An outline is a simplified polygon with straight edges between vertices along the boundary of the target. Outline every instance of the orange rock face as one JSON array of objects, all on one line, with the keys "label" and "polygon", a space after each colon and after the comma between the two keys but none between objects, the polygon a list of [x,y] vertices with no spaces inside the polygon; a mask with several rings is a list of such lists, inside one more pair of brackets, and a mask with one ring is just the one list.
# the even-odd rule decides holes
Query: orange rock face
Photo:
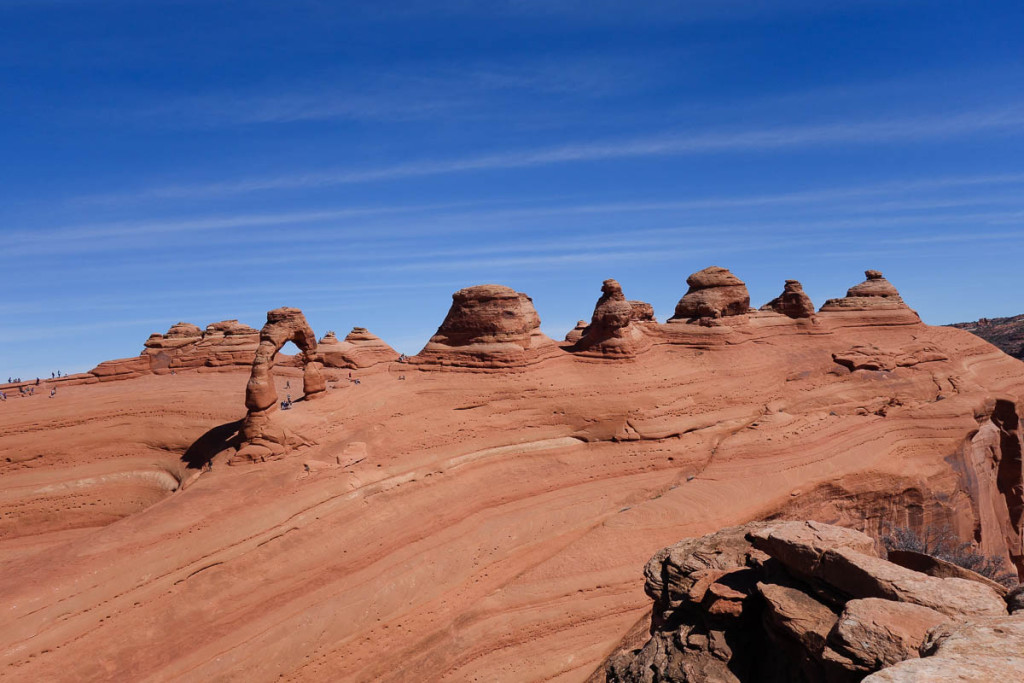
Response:
[{"label": "orange rock face", "polygon": [[[269,407],[303,376],[296,367],[258,374],[251,415],[260,415],[264,463],[227,468],[246,421],[247,369],[144,375],[125,381],[63,386],[53,401],[43,394],[6,402],[0,411],[0,588],[5,610],[0,626],[0,671],[11,680],[452,680],[586,680],[637,626],[645,640],[652,610],[639,571],[654,553],[683,539],[762,519],[813,519],[850,527],[876,538],[889,526],[947,525],[1011,567],[1021,568],[1020,416],[1024,377],[1021,363],[961,329],[925,326],[904,310],[822,311],[810,322],[768,312],[720,317],[711,325],[641,323],[652,345],[627,361],[581,357],[541,335],[530,299],[506,288],[483,287],[457,294],[449,317],[410,371],[390,362],[352,371],[359,384],[342,381],[350,370],[318,369],[329,389],[284,411]],[[724,572],[693,583],[723,621],[742,614],[756,584]],[[304,355],[317,343],[292,309],[268,317],[266,360],[278,344],[297,337]],[[776,591],[780,620],[808,642],[819,642],[825,613],[796,621],[786,616],[801,597]],[[730,643],[711,633],[693,645],[725,657]],[[840,556],[830,568],[856,572],[858,564]],[[908,592],[900,576],[875,588]]]}]

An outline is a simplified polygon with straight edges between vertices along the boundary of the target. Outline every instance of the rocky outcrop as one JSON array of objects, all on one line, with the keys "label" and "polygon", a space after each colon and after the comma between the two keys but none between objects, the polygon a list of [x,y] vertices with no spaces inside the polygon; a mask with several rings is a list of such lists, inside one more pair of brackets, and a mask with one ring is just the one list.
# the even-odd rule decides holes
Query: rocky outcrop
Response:
[{"label": "rocky outcrop", "polygon": [[322,366],[317,360],[317,342],[313,332],[300,309],[283,307],[268,312],[266,323],[260,332],[260,342],[252,364],[251,374],[246,387],[245,404],[248,411],[242,427],[242,446],[232,458],[231,462],[248,461],[262,461],[285,453],[289,445],[289,437],[286,431],[271,424],[270,413],[276,408],[277,398],[272,371],[277,353],[286,342],[292,342],[299,348],[304,362],[303,379],[303,394],[306,399],[318,398],[326,389],[326,384],[320,371]]},{"label": "rocky outcrop", "polygon": [[[650,343],[640,325],[635,320],[648,314],[642,302],[633,302],[627,301],[618,282],[613,279],[607,279],[602,286],[602,294],[595,307],[591,322],[572,349],[585,355],[603,357],[630,357],[649,347]],[[653,309],[649,315],[653,319]]]},{"label": "rocky outcrop", "polygon": [[145,344],[143,355],[149,358],[152,371],[197,368],[216,368],[228,366],[251,366],[259,341],[259,331],[236,320],[226,320],[209,324],[202,333],[197,326],[179,322],[163,335],[152,335]]},{"label": "rocky outcrop", "polygon": [[809,297],[804,291],[801,283],[796,280],[786,280],[783,291],[779,296],[761,307],[762,311],[771,310],[795,319],[812,317],[815,313],[814,305]]},{"label": "rocky outcrop", "polygon": [[[1024,644],[1024,615],[1007,617],[1007,604],[994,588],[980,581],[932,576],[894,564],[876,555],[874,539],[857,531],[814,522],[758,522],[683,541],[656,554],[645,567],[645,590],[652,599],[651,637],[643,647],[614,655],[605,665],[608,682],[702,681],[858,681],[867,675],[899,664],[893,671],[940,671],[931,664],[901,663],[913,659],[971,654],[971,642],[983,643],[993,627],[1011,635],[1003,646],[1019,658]],[[868,680],[950,680],[945,678],[887,678],[879,673]]]},{"label": "rocky outcrop", "polygon": [[950,681],[982,683],[1024,680],[1024,615],[1015,615],[971,619],[965,622],[946,622],[930,630],[926,639],[919,649],[920,658],[910,657],[863,679],[867,683],[914,683]]},{"label": "rocky outcrop", "polygon": [[882,371],[891,371],[897,368],[910,368],[924,363],[945,361],[949,360],[948,356],[933,345],[923,344],[916,344],[910,347],[904,346],[899,348],[885,349],[873,344],[858,344],[844,351],[832,354],[834,362],[853,371],[859,370]]},{"label": "rocky outcrop", "polygon": [[335,368],[356,369],[366,368],[380,363],[397,361],[401,355],[378,337],[362,327],[354,327],[344,340],[339,341],[333,332],[328,332],[320,341],[318,346],[319,358],[325,367]]},{"label": "rocky outcrop", "polygon": [[631,308],[631,319],[635,322],[642,322],[657,323],[655,316],[653,306],[649,303],[637,300],[628,301]]},{"label": "rocky outcrop", "polygon": [[574,328],[567,333],[565,337],[565,341],[574,344],[579,341],[586,332],[589,323],[584,320],[579,320]]},{"label": "rocky outcrop", "polygon": [[677,304],[674,316],[669,320],[690,320],[702,318],[717,318],[747,314],[750,309],[750,298],[745,283],[725,268],[711,266],[689,276],[686,282],[690,288]]},{"label": "rocky outcrop", "polygon": [[895,286],[885,279],[880,271],[874,270],[865,270],[866,281],[850,288],[844,298],[827,300],[820,310],[824,312],[835,311],[874,311],[898,309],[909,309],[901,297]]},{"label": "rocky outcrop", "polygon": [[444,321],[420,353],[410,359],[410,363],[423,367],[438,366],[486,371],[522,367],[535,363],[558,352],[556,343],[540,331],[540,319],[529,296],[500,285],[479,285],[459,290],[453,294],[453,303]]}]

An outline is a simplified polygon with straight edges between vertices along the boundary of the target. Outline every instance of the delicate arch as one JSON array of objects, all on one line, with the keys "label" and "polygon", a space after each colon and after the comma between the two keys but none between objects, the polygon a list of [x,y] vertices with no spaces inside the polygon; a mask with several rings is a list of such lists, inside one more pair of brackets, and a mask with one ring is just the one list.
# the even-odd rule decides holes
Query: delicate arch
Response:
[{"label": "delicate arch", "polygon": [[260,332],[260,341],[253,361],[252,368],[246,391],[245,405],[250,413],[268,410],[278,401],[273,381],[272,370],[277,353],[290,340],[300,349],[304,368],[303,383],[303,393],[308,399],[325,391],[326,385],[320,371],[321,366],[317,359],[317,344],[316,337],[300,309],[283,307],[268,312],[267,321]]}]

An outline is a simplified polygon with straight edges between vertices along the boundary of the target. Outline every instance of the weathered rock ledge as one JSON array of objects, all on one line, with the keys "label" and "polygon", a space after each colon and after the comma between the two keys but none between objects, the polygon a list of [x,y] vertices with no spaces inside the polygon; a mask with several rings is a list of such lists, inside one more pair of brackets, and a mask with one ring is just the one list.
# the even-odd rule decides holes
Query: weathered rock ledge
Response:
[{"label": "weathered rock ledge", "polygon": [[1024,612],[1008,613],[1018,607],[1014,592],[1008,596],[989,580],[962,568],[950,576],[946,567],[931,575],[901,566],[878,556],[874,539],[860,532],[819,522],[756,522],[685,540],[658,552],[645,567],[645,590],[654,602],[649,640],[640,648],[614,654],[605,665],[606,681],[631,683],[729,681],[779,682],[1000,680],[1024,680]]}]

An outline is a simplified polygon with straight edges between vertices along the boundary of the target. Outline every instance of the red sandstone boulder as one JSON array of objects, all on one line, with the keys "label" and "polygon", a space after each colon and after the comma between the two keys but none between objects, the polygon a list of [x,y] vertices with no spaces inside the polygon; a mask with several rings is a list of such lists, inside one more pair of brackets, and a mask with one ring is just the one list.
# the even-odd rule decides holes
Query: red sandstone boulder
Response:
[{"label": "red sandstone boulder", "polygon": [[792,318],[808,318],[813,316],[815,312],[813,304],[808,296],[804,291],[800,282],[796,280],[786,280],[782,294],[764,305],[760,310],[769,310],[777,312]]},{"label": "red sandstone boulder", "polygon": [[909,659],[864,678],[865,683],[930,683],[934,681],[958,681],[972,683],[1010,682],[1024,680],[1024,615],[998,617],[974,618],[964,622],[947,622],[932,629],[920,651],[921,659]]},{"label": "red sandstone boulder", "polygon": [[852,671],[871,672],[907,659],[919,657],[918,650],[923,645],[930,630],[949,621],[949,617],[932,609],[914,604],[874,598],[850,600],[845,606],[828,637],[828,649],[822,654],[825,658],[842,665]]},{"label": "red sandstone boulder", "polygon": [[838,618],[834,611],[814,598],[807,592],[796,587],[772,583],[760,582],[757,587],[766,604],[766,618],[774,629],[797,642],[803,649],[811,653],[819,653],[823,651],[827,638]]},{"label": "red sandstone boulder", "polygon": [[670,320],[688,320],[700,318],[716,318],[746,314],[750,309],[750,299],[748,291],[744,283],[727,269],[715,266],[710,266],[687,277],[688,291],[678,303],[674,315]]},{"label": "red sandstone boulder", "polygon": [[814,576],[844,593],[855,598],[876,597],[921,605],[949,615],[1006,615],[1006,603],[992,588],[976,582],[958,578],[936,578],[907,569],[873,556],[846,548],[834,548],[824,552]]},{"label": "red sandstone boulder", "polygon": [[852,682],[883,669],[869,680],[903,681],[948,680],[933,663],[919,665],[905,661],[919,657],[942,659],[965,680],[987,680],[970,674],[975,670],[991,675],[999,649],[999,635],[1005,635],[1007,672],[1024,671],[1024,615],[1006,617],[1004,602],[987,584],[957,578],[937,578],[895,565],[874,555],[874,540],[858,531],[814,522],[757,522],[681,542],[657,552],[645,568],[645,591],[654,600],[649,639],[639,649],[633,644],[609,658],[604,669],[608,681],[656,683],[660,681],[758,681],[770,683],[798,680],[817,683]]},{"label": "red sandstone boulder", "polygon": [[859,531],[812,521],[785,521],[770,523],[749,532],[748,537],[754,547],[766,553],[779,561],[797,576],[807,578],[814,576],[826,551],[838,548],[846,548],[868,554],[874,554],[875,541],[871,538]]}]

